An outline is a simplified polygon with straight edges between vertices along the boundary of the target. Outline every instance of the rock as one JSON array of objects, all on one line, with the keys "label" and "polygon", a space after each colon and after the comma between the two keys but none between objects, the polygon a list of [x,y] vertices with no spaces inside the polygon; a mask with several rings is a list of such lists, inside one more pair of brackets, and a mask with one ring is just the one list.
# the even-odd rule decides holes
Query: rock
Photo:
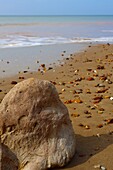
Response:
[{"label": "rock", "polygon": [[76,146],[75,141],[75,136],[66,106],[60,101],[58,94],[54,85],[48,81],[35,79],[31,78],[32,79],[25,80],[15,85],[6,96],[5,96],[0,105],[0,129],[1,141],[2,145],[7,146],[8,150],[16,156],[19,163],[18,168],[21,170],[38,170],[51,168],[56,167],[61,167],[68,163],[74,155]]}]

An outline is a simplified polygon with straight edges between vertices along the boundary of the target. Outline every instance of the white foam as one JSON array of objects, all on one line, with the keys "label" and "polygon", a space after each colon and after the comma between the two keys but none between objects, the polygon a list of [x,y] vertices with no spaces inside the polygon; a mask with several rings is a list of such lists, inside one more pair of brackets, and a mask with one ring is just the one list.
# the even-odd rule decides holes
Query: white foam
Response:
[{"label": "white foam", "polygon": [[58,37],[31,37],[16,35],[11,35],[9,36],[8,36],[4,38],[0,39],[0,48],[4,48],[19,47],[33,46],[44,45],[60,44],[69,43],[81,43],[98,42],[105,42],[109,43],[107,42],[113,43],[113,37],[107,37],[91,38],[78,37],[76,38],[69,38],[57,36]]}]

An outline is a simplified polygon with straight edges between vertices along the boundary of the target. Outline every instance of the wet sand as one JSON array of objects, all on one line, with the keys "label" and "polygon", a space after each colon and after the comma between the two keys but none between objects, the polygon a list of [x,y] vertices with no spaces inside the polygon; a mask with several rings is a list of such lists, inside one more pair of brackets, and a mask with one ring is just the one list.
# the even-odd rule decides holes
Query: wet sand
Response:
[{"label": "wet sand", "polygon": [[75,132],[77,144],[77,147],[75,155],[71,162],[65,167],[61,169],[72,170],[85,170],[102,169],[103,166],[108,170],[112,170],[113,168],[112,164],[113,142],[113,70],[113,45],[107,44],[105,45],[92,45],[88,47],[85,51],[75,54],[71,55],[64,60],[60,65],[61,66],[54,67],[50,66],[48,70],[43,64],[37,72],[24,72],[17,75],[13,77],[0,79],[0,102],[5,95],[16,83],[21,81],[30,77],[35,77],[41,79],[45,79],[50,81],[54,83],[59,93],[60,98],[65,104],[68,108]]}]

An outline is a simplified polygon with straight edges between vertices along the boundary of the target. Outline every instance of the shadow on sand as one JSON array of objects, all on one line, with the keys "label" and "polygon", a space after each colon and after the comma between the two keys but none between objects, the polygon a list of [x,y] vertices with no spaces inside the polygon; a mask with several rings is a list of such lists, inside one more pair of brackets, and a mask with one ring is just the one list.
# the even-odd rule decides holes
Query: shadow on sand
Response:
[{"label": "shadow on sand", "polygon": [[1,170],[18,170],[19,166],[19,164],[18,160],[16,156],[6,145],[2,144],[0,144],[0,154],[1,152],[0,157],[1,161],[0,159],[1,167],[0,165]]},{"label": "shadow on sand", "polygon": [[[85,137],[77,134],[76,137],[77,144],[76,149],[77,147],[76,152],[71,162],[66,166],[61,169],[64,169],[73,168],[80,164],[84,163],[85,162],[92,156],[102,151],[107,147],[112,144],[113,144],[113,135],[112,133],[110,134],[103,134],[99,137],[95,136],[91,136]],[[57,169],[59,168],[55,169],[53,170],[59,170]]]}]

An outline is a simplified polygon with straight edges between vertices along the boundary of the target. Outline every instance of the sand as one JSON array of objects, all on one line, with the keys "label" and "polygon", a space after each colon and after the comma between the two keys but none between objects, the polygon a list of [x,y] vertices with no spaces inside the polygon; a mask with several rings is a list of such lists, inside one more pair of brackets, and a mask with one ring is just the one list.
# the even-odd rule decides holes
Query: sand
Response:
[{"label": "sand", "polygon": [[70,116],[75,132],[77,144],[77,149],[74,157],[70,163],[65,167],[61,169],[67,169],[78,170],[85,170],[102,169],[103,166],[108,170],[113,170],[112,160],[113,146],[113,84],[113,45],[107,44],[102,44],[100,45],[91,45],[83,52],[71,55],[63,61],[64,64],[56,67],[47,69],[46,66],[42,65],[42,70],[37,72],[27,72],[19,74],[13,77],[0,79],[0,102],[7,92],[18,82],[30,77],[36,77],[40,79],[45,79],[50,81],[54,83],[59,93],[60,98],[65,104],[68,108]]}]

